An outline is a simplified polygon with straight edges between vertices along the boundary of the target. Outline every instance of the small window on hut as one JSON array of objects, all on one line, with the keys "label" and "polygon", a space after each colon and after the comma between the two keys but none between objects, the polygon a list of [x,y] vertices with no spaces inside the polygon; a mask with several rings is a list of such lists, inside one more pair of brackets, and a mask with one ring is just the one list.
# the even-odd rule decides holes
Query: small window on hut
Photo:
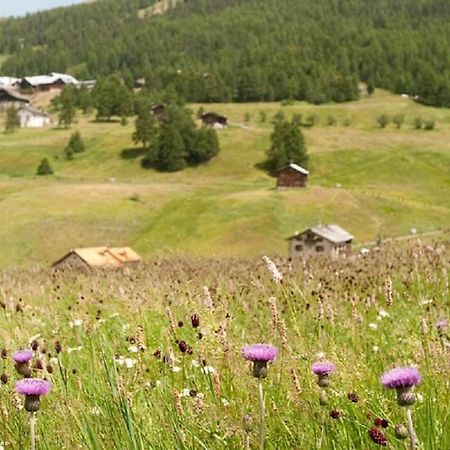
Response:
[{"label": "small window on hut", "polygon": [[295,248],[296,251],[303,251],[303,245],[296,245]]},{"label": "small window on hut", "polygon": [[315,247],[317,253],[318,252],[322,252],[324,251],[324,247],[322,245],[318,245]]}]

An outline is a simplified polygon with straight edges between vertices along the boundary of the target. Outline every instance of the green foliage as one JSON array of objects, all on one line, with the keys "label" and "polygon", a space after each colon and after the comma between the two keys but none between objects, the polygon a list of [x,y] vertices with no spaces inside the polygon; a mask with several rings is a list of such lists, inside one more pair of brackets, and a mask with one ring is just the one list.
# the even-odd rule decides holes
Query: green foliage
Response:
[{"label": "green foliage", "polygon": [[68,143],[64,150],[65,155],[68,160],[72,160],[73,159],[75,154],[84,152],[86,149],[84,142],[79,131],[77,131],[72,134]]},{"label": "green foliage", "polygon": [[395,125],[396,125],[397,129],[400,129],[402,126],[405,120],[405,116],[402,114],[397,114],[396,116],[395,114],[392,120]]},{"label": "green foliage", "polygon": [[78,90],[74,85],[65,86],[57,100],[59,101],[53,103],[53,106],[59,110],[59,123],[67,128],[71,125],[74,119],[76,114],[76,110]]},{"label": "green foliage", "polygon": [[20,127],[20,119],[17,113],[18,111],[13,105],[6,110],[5,127],[5,133],[13,133],[16,129],[16,128]]},{"label": "green foliage", "polygon": [[419,102],[441,106],[450,106],[450,81],[446,75],[450,69],[450,61],[446,58],[450,31],[450,12],[445,0],[403,0],[400,4],[393,0],[384,0],[381,8],[374,8],[368,1],[265,0],[263,9],[259,0],[209,0],[180,2],[174,10],[156,19],[137,20],[137,9],[149,5],[154,0],[104,0],[90,4],[36,14],[24,18],[3,20],[0,27],[0,49],[11,56],[3,63],[3,72],[18,75],[73,70],[78,77],[98,79],[112,73],[120,74],[126,86],[131,87],[134,79],[146,76],[146,90],[161,93],[169,90],[178,97],[197,102],[306,100],[315,104],[332,101],[341,102],[357,98],[359,81],[366,82],[369,95],[373,94],[375,87],[418,96]]},{"label": "green foliage", "polygon": [[160,171],[172,172],[182,170],[188,165],[195,166],[206,162],[218,155],[220,149],[217,134],[215,130],[211,128],[203,128],[197,129],[196,125],[192,118],[192,111],[177,105],[171,105],[165,108],[163,123],[147,153],[142,163],[144,167],[154,167]]},{"label": "green foliage", "polygon": [[98,80],[92,93],[93,99],[93,103],[97,110],[97,118],[100,120],[110,120],[114,115],[122,118],[133,115],[134,111],[134,101],[132,92],[127,88],[120,78],[114,75],[112,75],[102,80]]},{"label": "green foliage", "polygon": [[377,117],[377,122],[380,128],[386,128],[390,121],[390,117],[386,114],[383,114]]},{"label": "green foliage", "polygon": [[265,123],[267,119],[267,115],[265,111],[263,110],[261,110],[258,112],[259,120],[261,123]]},{"label": "green foliage", "polygon": [[154,116],[150,111],[150,107],[145,103],[140,109],[137,117],[135,123],[135,131],[132,136],[134,143],[139,143],[141,142],[144,148],[147,148],[148,144],[152,142],[156,135],[157,134],[156,123]]},{"label": "green foliage", "polygon": [[304,125],[308,127],[312,127],[318,124],[319,124],[320,120],[319,116],[316,114],[312,114],[307,117]]},{"label": "green foliage", "polygon": [[251,114],[248,112],[247,111],[244,115],[244,122],[246,122],[247,123],[251,121]]},{"label": "green foliage", "polygon": [[335,117],[331,115],[330,114],[327,118],[327,125],[330,126],[335,126],[337,123],[337,121]]},{"label": "green foliage", "polygon": [[413,124],[415,129],[418,130],[418,129],[422,129],[423,125],[424,125],[424,121],[422,117],[416,117],[414,120],[414,124]]},{"label": "green foliage", "polygon": [[424,130],[434,130],[435,128],[435,121],[431,119],[426,121],[425,120],[424,126]]},{"label": "green foliage", "polygon": [[299,125],[295,122],[279,121],[275,125],[274,130],[271,136],[271,146],[267,153],[266,166],[271,173],[273,173],[291,163],[296,163],[306,168],[308,164],[308,158],[304,138]]},{"label": "green foliage", "polygon": [[303,124],[303,116],[301,114],[297,113],[295,113],[292,117],[292,122],[297,125],[300,126],[304,125]]},{"label": "green foliage", "polygon": [[37,166],[36,174],[40,176],[49,175],[53,174],[54,172],[52,168],[48,159],[49,158],[43,158],[40,163],[38,167]]},{"label": "green foliage", "polygon": [[205,110],[203,106],[200,106],[197,111],[196,114],[196,118],[199,119],[200,119],[205,112]]},{"label": "green foliage", "polygon": [[281,122],[285,120],[285,115],[283,111],[279,110],[279,111],[275,113],[272,119],[272,123],[277,124],[275,123]]},{"label": "green foliage", "polygon": [[155,153],[155,166],[159,171],[173,172],[181,170],[185,168],[187,164],[186,161],[188,154],[186,151],[182,136],[176,126],[168,122],[165,122],[162,127],[157,139],[151,151]]},{"label": "green foliage", "polygon": [[190,165],[197,165],[208,161],[212,158],[218,155],[220,149],[217,134],[215,130],[211,128],[201,128],[196,132],[195,139],[192,149],[190,149],[189,154],[187,160]]}]

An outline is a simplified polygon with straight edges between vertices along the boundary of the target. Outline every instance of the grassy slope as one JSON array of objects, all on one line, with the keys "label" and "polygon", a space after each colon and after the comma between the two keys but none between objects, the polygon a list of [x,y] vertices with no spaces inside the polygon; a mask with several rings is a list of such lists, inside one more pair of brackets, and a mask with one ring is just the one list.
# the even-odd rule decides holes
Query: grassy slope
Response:
[{"label": "grassy slope", "polygon": [[[0,266],[23,265],[54,260],[69,248],[83,245],[130,244],[147,256],[170,252],[206,255],[232,255],[247,256],[270,252],[284,254],[286,250],[285,238],[295,231],[318,222],[336,222],[347,228],[360,240],[373,239],[379,233],[387,236],[408,233],[411,227],[428,230],[446,226],[450,221],[450,203],[448,199],[450,172],[450,110],[426,108],[397,96],[379,93],[372,98],[348,104],[315,106],[301,103],[281,108],[279,104],[235,104],[206,106],[230,117],[233,122],[243,122],[245,112],[251,113],[250,131],[235,127],[220,131],[222,154],[208,165],[174,174],[162,174],[141,169],[137,160],[120,158],[121,149],[133,147],[130,139],[132,123],[124,128],[118,124],[97,124],[83,117],[71,130],[21,130],[13,135],[2,135],[0,142],[0,202],[5,219],[0,224],[0,239],[3,243],[0,255]],[[338,126],[320,125],[305,132],[311,159],[311,175],[308,189],[278,192],[274,188],[274,180],[256,168],[269,144],[271,124],[258,121],[258,111],[265,110],[269,119],[280,108],[286,113],[319,114],[323,124],[330,113],[338,119]],[[72,162],[66,162],[61,155],[71,131],[80,129],[89,150]],[[377,129],[375,119],[382,112],[390,114],[404,113],[408,122],[403,129]],[[409,124],[418,115],[437,120],[437,131],[414,131]],[[56,173],[54,177],[41,179],[34,176],[39,159],[49,156]],[[352,119],[352,127],[346,127],[341,124],[347,118]],[[129,200],[134,193],[140,194],[141,202]]]}]

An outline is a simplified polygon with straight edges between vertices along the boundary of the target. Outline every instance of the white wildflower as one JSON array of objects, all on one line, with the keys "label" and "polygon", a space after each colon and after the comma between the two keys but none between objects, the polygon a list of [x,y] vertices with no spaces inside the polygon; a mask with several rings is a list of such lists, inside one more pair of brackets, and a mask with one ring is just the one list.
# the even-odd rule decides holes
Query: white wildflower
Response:
[{"label": "white wildflower", "polygon": [[212,374],[216,372],[215,368],[211,366],[204,366],[203,369],[202,369],[205,374]]},{"label": "white wildflower", "polygon": [[178,373],[181,372],[182,368],[181,370],[181,367],[178,366],[174,366],[172,370],[174,373]]},{"label": "white wildflower", "polygon": [[375,323],[370,323],[369,322],[368,327],[373,330],[377,330],[378,329],[378,325]]},{"label": "white wildflower", "polygon": [[379,351],[379,347],[375,345],[374,347],[373,345],[373,350],[374,352],[378,352]]},{"label": "white wildflower", "polygon": [[136,363],[136,359],[129,358],[125,358],[125,366],[130,369],[131,368],[133,368]]},{"label": "white wildflower", "polygon": [[137,353],[138,351],[138,349],[137,345],[132,345],[127,349],[132,353]]},{"label": "white wildflower", "polygon": [[271,275],[274,282],[278,284],[282,283],[283,277],[283,276],[273,261],[267,256],[263,256],[262,258],[265,263],[267,268]]}]

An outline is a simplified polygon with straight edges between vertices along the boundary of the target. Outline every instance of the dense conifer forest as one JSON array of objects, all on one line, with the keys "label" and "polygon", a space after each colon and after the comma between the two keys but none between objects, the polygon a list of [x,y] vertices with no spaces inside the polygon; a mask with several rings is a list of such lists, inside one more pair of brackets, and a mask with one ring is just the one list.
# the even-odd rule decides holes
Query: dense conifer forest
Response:
[{"label": "dense conifer forest", "polygon": [[94,3],[34,14],[23,18],[6,20],[0,23],[0,52],[11,56],[3,63],[2,72],[9,75],[23,76],[54,71],[69,71],[81,79],[98,78],[117,72],[130,87],[134,79],[145,76],[148,90],[154,93],[169,92],[195,102],[258,101],[262,100],[303,99],[317,104],[329,101],[345,101],[357,98],[359,81],[366,82],[370,91],[374,86],[416,96],[425,104],[450,107],[450,2],[446,0],[266,0],[202,0],[178,2],[176,7],[162,16],[138,18],[138,10],[153,4],[153,0],[99,0]]}]

